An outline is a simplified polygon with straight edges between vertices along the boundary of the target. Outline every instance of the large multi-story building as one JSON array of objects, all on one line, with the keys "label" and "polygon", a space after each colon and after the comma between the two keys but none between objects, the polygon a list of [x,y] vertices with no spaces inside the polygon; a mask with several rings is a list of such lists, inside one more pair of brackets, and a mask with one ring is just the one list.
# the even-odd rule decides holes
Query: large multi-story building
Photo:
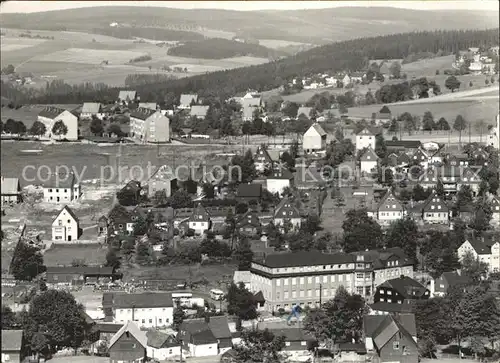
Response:
[{"label": "large multi-story building", "polygon": [[159,111],[146,108],[138,108],[130,113],[130,123],[132,136],[136,139],[143,142],[170,142],[170,120]]},{"label": "large multi-story building", "polygon": [[253,260],[251,268],[251,287],[253,292],[262,292],[266,301],[263,309],[270,311],[276,311],[281,308],[287,310],[296,305],[305,306],[315,306],[326,300],[333,298],[338,288],[342,286],[349,292],[359,294],[370,300],[376,285],[384,281],[389,276],[398,276],[402,274],[413,276],[413,262],[406,258],[402,252],[390,249],[385,251],[367,251],[350,254],[328,254],[315,251],[296,253],[270,254],[259,260]]}]

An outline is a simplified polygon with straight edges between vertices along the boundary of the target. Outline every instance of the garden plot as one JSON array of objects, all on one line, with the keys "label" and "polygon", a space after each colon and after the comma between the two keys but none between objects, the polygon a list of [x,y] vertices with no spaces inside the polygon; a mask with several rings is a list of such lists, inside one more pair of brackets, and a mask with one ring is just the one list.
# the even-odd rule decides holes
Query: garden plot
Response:
[{"label": "garden plot", "polygon": [[101,64],[103,61],[107,61],[112,64],[123,64],[127,63],[132,59],[148,54],[145,52],[139,52],[119,50],[100,50],[92,49],[70,48],[65,50],[56,52],[42,56],[37,60],[42,61],[60,62],[73,63]]}]

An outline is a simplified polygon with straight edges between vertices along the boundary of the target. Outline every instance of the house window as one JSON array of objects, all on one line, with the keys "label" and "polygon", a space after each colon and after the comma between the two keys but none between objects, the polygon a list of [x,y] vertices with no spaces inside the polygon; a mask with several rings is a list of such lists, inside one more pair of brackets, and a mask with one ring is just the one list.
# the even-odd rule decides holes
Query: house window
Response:
[{"label": "house window", "polygon": [[286,347],[287,346],[290,346],[290,342],[285,342]]},{"label": "house window", "polygon": [[152,319],[149,319],[149,323],[152,324]]},{"label": "house window", "polygon": [[158,320],[160,324],[162,323],[162,319],[161,318]]},{"label": "house window", "polygon": [[143,319],[141,320],[142,324],[145,324],[145,319]]},{"label": "house window", "polygon": [[399,341],[394,341],[393,344],[393,349],[395,350],[399,350]]}]

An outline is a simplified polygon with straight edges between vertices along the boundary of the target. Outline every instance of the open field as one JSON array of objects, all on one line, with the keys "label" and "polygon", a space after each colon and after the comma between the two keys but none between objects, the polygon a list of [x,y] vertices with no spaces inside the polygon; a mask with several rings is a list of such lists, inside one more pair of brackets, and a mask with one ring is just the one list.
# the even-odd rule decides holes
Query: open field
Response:
[{"label": "open field", "polygon": [[81,63],[100,64],[104,61],[108,61],[112,64],[124,64],[129,62],[129,60],[142,56],[148,55],[145,53],[131,51],[103,50],[74,48],[70,48],[63,51],[56,52],[37,58],[41,61],[77,63]]},{"label": "open field", "polygon": [[445,69],[452,69],[452,64],[454,61],[455,57],[454,55],[446,56],[424,59],[418,61],[405,64],[402,64],[402,68],[401,72],[406,73],[409,80],[414,76],[418,78],[419,77],[427,76],[428,77],[436,75],[436,70],[439,70],[441,75]]},{"label": "open field", "polygon": [[[8,34],[2,38],[2,48],[1,67],[11,64],[16,67],[16,71],[34,74],[34,83],[26,87],[43,87],[48,80],[59,79],[71,84],[86,82],[105,83],[111,86],[124,86],[125,77],[130,74],[145,73],[151,72],[168,74],[174,77],[182,77],[264,63],[269,60],[263,58],[249,57],[239,57],[217,60],[176,57],[167,55],[168,48],[155,46],[156,42],[148,42],[140,43],[130,39],[120,39],[108,36],[81,32],[31,31],[32,36],[54,37],[54,39],[36,39],[19,37],[19,33],[26,33],[26,30],[2,29]],[[150,54],[153,60],[131,64],[127,63],[132,59],[145,54]],[[176,67],[187,68],[187,73],[164,72],[161,67]],[[105,60],[109,61],[109,65],[100,65]]]},{"label": "open field", "polygon": [[[498,115],[499,107],[498,98],[481,101],[468,101],[464,100],[459,102],[434,102],[410,104],[394,104],[388,105],[393,117],[397,117],[405,112],[409,112],[410,114],[422,117],[426,111],[430,111],[433,115],[435,120],[444,117],[451,125],[458,114],[462,115],[469,123],[474,124],[483,119],[488,124],[494,124],[495,116]],[[383,105],[372,105],[368,106],[356,107],[348,109],[348,117],[370,119],[373,112],[378,112]]]}]

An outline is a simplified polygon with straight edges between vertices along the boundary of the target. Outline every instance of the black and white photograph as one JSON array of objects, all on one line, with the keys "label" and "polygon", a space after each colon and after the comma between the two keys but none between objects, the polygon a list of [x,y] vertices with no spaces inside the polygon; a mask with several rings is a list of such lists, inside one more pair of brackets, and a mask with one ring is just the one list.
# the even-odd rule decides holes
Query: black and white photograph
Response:
[{"label": "black and white photograph", "polygon": [[500,363],[500,40],[499,0],[417,1],[27,1],[7,0],[0,3],[1,309],[1,363]]}]

